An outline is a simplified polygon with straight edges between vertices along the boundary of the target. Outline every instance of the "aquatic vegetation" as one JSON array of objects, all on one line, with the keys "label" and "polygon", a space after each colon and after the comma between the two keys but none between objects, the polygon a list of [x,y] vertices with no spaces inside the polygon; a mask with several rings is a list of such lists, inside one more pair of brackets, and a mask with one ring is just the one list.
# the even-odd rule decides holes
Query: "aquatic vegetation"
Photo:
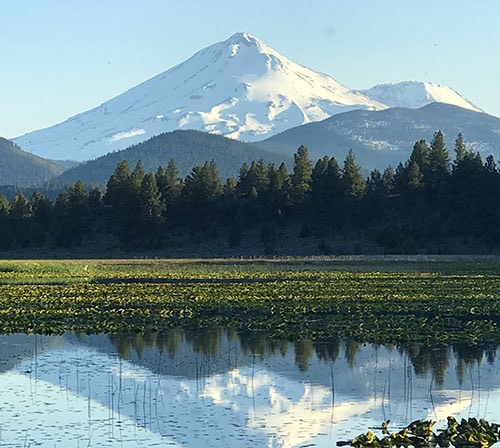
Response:
[{"label": "aquatic vegetation", "polygon": [[425,420],[416,420],[397,432],[390,432],[389,427],[390,420],[385,422],[380,427],[383,437],[378,437],[372,430],[368,430],[366,434],[361,434],[349,441],[343,441],[337,442],[337,446],[350,446],[359,448],[368,447],[414,447],[418,448],[437,447],[446,448],[452,446],[459,448],[488,448],[499,441],[499,432],[500,428],[498,424],[490,424],[487,420],[474,418],[462,419],[460,423],[452,416],[448,416],[447,421],[447,428],[436,433],[434,429],[435,421]]},{"label": "aquatic vegetation", "polygon": [[175,327],[194,328],[221,325],[241,331],[265,330],[271,338],[292,340],[311,339],[315,341],[346,338],[362,342],[387,343],[405,343],[411,341],[434,345],[446,345],[461,342],[473,345],[500,342],[500,273],[489,264],[487,272],[482,273],[480,269],[464,273],[459,262],[454,269],[432,272],[426,267],[424,271],[403,272],[395,270],[336,270],[329,265],[311,263],[290,269],[284,264],[270,265],[214,263],[210,264],[153,262],[83,262],[40,264],[40,268],[19,264],[0,264],[0,333],[20,332],[50,334],[59,334],[69,330],[82,333],[115,333],[123,331],[141,332]]}]

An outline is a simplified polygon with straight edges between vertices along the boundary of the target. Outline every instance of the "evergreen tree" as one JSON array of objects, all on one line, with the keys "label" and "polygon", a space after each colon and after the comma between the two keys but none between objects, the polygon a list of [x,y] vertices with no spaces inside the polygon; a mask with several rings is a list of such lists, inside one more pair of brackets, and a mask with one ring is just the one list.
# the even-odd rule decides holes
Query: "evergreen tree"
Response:
[{"label": "evergreen tree", "polygon": [[495,174],[498,172],[497,169],[496,163],[493,156],[492,155],[488,155],[485,162],[485,169],[487,173],[491,174]]},{"label": "evergreen tree", "polygon": [[237,195],[238,180],[237,179],[233,177],[228,177],[230,178],[227,178],[223,188],[223,193],[224,197],[233,199],[234,200],[236,199]]},{"label": "evergreen tree", "polygon": [[51,201],[43,195],[40,191],[36,190],[31,196],[30,203],[34,219],[37,222],[47,230],[51,224],[53,216],[53,205]]},{"label": "evergreen tree", "polygon": [[407,184],[410,189],[415,189],[421,187],[423,184],[423,179],[424,177],[417,162],[413,160],[411,160],[408,165],[407,172]]},{"label": "evergreen tree", "polygon": [[454,168],[462,162],[466,156],[468,151],[467,148],[465,141],[463,137],[462,133],[459,133],[457,138],[455,141],[455,159],[453,168]]},{"label": "evergreen tree", "polygon": [[444,142],[444,137],[442,131],[437,131],[434,136],[431,142],[429,156],[429,167],[431,178],[431,183],[442,182],[449,173],[450,158]]},{"label": "evergreen tree", "polygon": [[186,176],[184,184],[183,194],[186,199],[192,203],[206,203],[214,200],[220,197],[223,192],[223,187],[215,161],[205,162],[204,165],[199,166],[195,166],[190,174]]},{"label": "evergreen tree", "polygon": [[14,233],[12,229],[11,222],[8,217],[10,205],[6,197],[2,194],[0,194],[0,250],[6,250],[12,248],[15,243]]},{"label": "evergreen tree", "polygon": [[215,163],[212,159],[211,163],[207,162],[202,165],[195,166],[190,174],[186,176],[182,193],[184,200],[183,204],[184,210],[184,214],[187,220],[187,224],[192,228],[199,228],[206,232],[215,230],[215,226],[220,217],[219,213],[220,199],[222,198],[223,188],[219,173]]},{"label": "evergreen tree", "polygon": [[294,155],[294,165],[293,172],[291,176],[291,199],[293,204],[298,205],[302,204],[311,189],[312,176],[313,168],[311,160],[309,159],[308,148],[302,144]]},{"label": "evergreen tree", "polygon": [[290,188],[291,190],[290,176],[285,164],[281,163],[277,170],[273,164],[270,164],[268,168],[269,184],[269,194],[272,213],[276,216],[281,216],[290,200]]},{"label": "evergreen tree", "polygon": [[366,182],[361,172],[361,168],[356,162],[354,154],[352,150],[349,150],[348,154],[345,159],[341,177],[344,195],[353,198],[360,198],[364,195],[366,187]]},{"label": "evergreen tree", "polygon": [[382,174],[379,169],[375,168],[371,172],[369,177],[366,183],[366,192],[372,195],[383,195],[383,191]]},{"label": "evergreen tree", "polygon": [[161,195],[158,189],[154,175],[150,173],[144,174],[144,176],[140,186],[139,199],[141,220],[146,224],[156,224],[161,222],[163,210],[164,210],[165,206],[161,199]]},{"label": "evergreen tree", "polygon": [[54,214],[56,226],[55,229],[55,239],[58,244],[65,247],[80,245],[84,237],[91,235],[92,225],[89,212],[89,200],[85,186],[80,180],[73,184],[68,190],[58,195],[54,208]]},{"label": "evergreen tree", "polygon": [[28,247],[38,241],[37,235],[32,234],[32,211],[30,203],[26,198],[23,193],[17,193],[9,204],[9,220],[11,225],[10,230],[7,230],[7,239],[13,238],[11,239],[12,245],[16,244],[24,247]]},{"label": "evergreen tree", "polygon": [[130,197],[130,195],[134,193],[134,188],[129,165],[127,161],[125,160],[119,162],[113,174],[109,179],[107,183],[104,199],[105,203],[112,206],[117,215],[121,214],[126,207],[127,202]]},{"label": "evergreen tree", "polygon": [[311,212],[317,224],[321,224],[331,230],[334,227],[340,227],[342,213],[339,210],[339,204],[342,188],[341,175],[339,166],[337,160],[333,157],[324,156],[323,158],[318,160],[313,170],[312,179],[310,202],[312,208]]},{"label": "evergreen tree", "polygon": [[408,183],[408,170],[409,160],[404,165],[400,162],[396,168],[393,181],[394,192],[396,195],[400,195],[407,189]]},{"label": "evergreen tree", "polygon": [[10,205],[8,200],[7,199],[4,195],[0,193],[0,219],[8,217]]},{"label": "evergreen tree", "polygon": [[174,203],[180,196],[182,191],[183,185],[182,180],[179,176],[179,170],[174,160],[170,159],[166,168],[159,167],[155,176],[158,189],[163,199],[168,207]]},{"label": "evergreen tree", "polygon": [[257,161],[253,161],[249,167],[245,164],[241,167],[238,185],[238,192],[241,197],[245,197],[252,196],[256,197],[264,195],[268,192],[270,180],[268,170],[262,158]]},{"label": "evergreen tree", "polygon": [[22,193],[17,193],[14,197],[10,204],[9,209],[9,215],[12,219],[19,220],[30,218],[32,215],[32,211],[30,203]]},{"label": "evergreen tree", "polygon": [[138,163],[132,174],[127,161],[121,161],[117,166],[114,173],[109,179],[106,188],[106,192],[104,196],[104,202],[111,206],[112,216],[111,216],[114,229],[123,244],[133,244],[136,239],[140,234],[140,227],[138,217],[140,213],[139,209],[140,205],[139,193],[140,187],[139,179],[144,179],[143,172],[140,164]]},{"label": "evergreen tree", "polygon": [[163,213],[165,209],[165,203],[162,199],[161,194],[158,189],[156,182],[155,177],[152,173],[146,173],[144,176],[140,186],[139,197],[139,208],[138,223],[141,230],[138,234],[138,240],[144,245],[153,246],[157,246],[161,239],[160,227],[163,222]]},{"label": "evergreen tree", "polygon": [[272,163],[269,167],[269,190],[280,195],[278,196],[282,196],[288,193],[290,188],[290,176],[287,169],[285,164],[281,163],[277,170]]},{"label": "evergreen tree", "polygon": [[97,210],[101,208],[103,204],[103,195],[99,188],[94,186],[94,187],[90,188],[88,195],[88,199],[90,208],[94,210]]},{"label": "evergreen tree", "polygon": [[83,217],[88,214],[89,200],[86,190],[85,186],[82,181],[78,181],[68,189],[67,194],[68,203],[70,207],[73,211],[73,215],[77,214]]},{"label": "evergreen tree", "polygon": [[385,195],[390,195],[394,193],[395,185],[395,169],[390,166],[388,166],[384,171],[382,175],[382,183],[384,190]]},{"label": "evergreen tree", "polygon": [[134,185],[137,190],[139,189],[141,185],[146,173],[145,172],[144,166],[141,160],[139,160],[131,174],[131,178]]},{"label": "evergreen tree", "polygon": [[418,165],[419,170],[421,174],[425,177],[429,172],[430,168],[430,153],[431,151],[426,141],[422,139],[418,141],[414,144],[413,150],[411,154],[408,162],[408,166],[413,162]]}]

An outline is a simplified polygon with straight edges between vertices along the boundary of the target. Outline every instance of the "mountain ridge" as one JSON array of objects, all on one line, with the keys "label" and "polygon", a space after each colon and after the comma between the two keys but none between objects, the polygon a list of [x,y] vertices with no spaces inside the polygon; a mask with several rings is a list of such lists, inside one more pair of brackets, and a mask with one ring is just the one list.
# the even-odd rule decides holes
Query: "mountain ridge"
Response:
[{"label": "mountain ridge", "polygon": [[386,105],[390,108],[397,107],[401,107],[417,109],[425,106],[433,102],[444,103],[454,105],[477,112],[484,112],[484,111],[463,97],[453,89],[449,87],[429,82],[411,81],[402,81],[404,82],[379,84],[369,89],[359,91],[369,97]]},{"label": "mountain ridge", "polygon": [[[88,161],[66,171],[54,180],[59,183],[69,184],[80,180],[87,184],[105,185],[114,171],[118,163],[125,159],[128,163],[132,170],[140,160],[146,171],[156,172],[159,166],[166,167],[170,160],[174,160],[179,171],[179,177],[184,178],[196,166],[212,160],[216,163],[221,179],[225,180],[229,177],[237,177],[242,164],[262,159],[267,163],[274,163],[277,167],[282,162],[286,163],[288,168],[292,166],[293,160],[291,156],[272,153],[249,144],[200,131],[190,130],[177,130],[158,135],[123,150],[110,153],[93,160]],[[203,153],[197,150],[203,148]]]},{"label": "mountain ridge", "polygon": [[250,142],[258,141],[299,125],[323,120],[338,113],[356,109],[383,110],[388,106],[366,96],[362,91],[353,90],[341,84],[329,75],[317,72],[290,60],[251,35],[239,32],[225,40],[201,49],[188,59],[90,110],[82,112],[61,123],[17,137],[13,140],[25,150],[49,159],[87,161],[141,142],[159,134],[179,129],[196,129]]},{"label": "mountain ridge", "polygon": [[480,154],[484,160],[490,154],[500,160],[500,118],[486,114],[443,103],[431,103],[419,109],[403,108],[391,108],[380,111],[367,111],[357,110],[335,115],[325,120],[296,127],[254,144],[265,150],[286,154],[294,150],[298,142],[308,147],[312,159],[320,158],[325,155],[334,156],[339,162],[343,160],[351,148],[359,164],[366,170],[383,169],[390,165],[394,167],[408,159],[415,142],[425,138],[429,143],[435,132],[439,130],[443,132],[450,155],[453,159],[453,146],[458,133],[462,133],[469,147]]},{"label": "mountain ridge", "polygon": [[0,185],[21,185],[30,186],[43,183],[50,180],[55,176],[60,174],[67,168],[56,162],[44,159],[36,155],[23,151],[20,147],[10,140],[0,137],[0,158],[2,162],[0,165]]}]

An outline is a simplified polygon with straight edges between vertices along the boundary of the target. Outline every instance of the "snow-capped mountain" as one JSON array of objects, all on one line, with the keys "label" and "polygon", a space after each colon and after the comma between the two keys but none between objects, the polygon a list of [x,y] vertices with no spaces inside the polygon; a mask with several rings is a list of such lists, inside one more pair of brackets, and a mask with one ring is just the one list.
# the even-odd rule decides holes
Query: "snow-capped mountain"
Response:
[{"label": "snow-capped mountain", "polygon": [[14,141],[25,150],[52,159],[88,160],[143,141],[161,133],[178,129],[195,129],[223,135],[245,141],[256,141],[298,125],[327,118],[337,113],[355,109],[382,110],[386,106],[340,84],[328,75],[321,74],[293,62],[267,46],[262,41],[245,33],[237,33],[225,41],[210,46],[198,52],[188,60],[164,72],[93,109],[75,116],[62,123],[18,137]]},{"label": "snow-capped mountain", "polygon": [[86,161],[140,143],[162,133],[179,129],[195,129],[249,142],[260,141],[296,126],[323,120],[337,114],[355,109],[376,111],[394,107],[418,108],[433,102],[442,102],[477,111],[482,111],[450,88],[429,83],[411,82],[380,85],[365,91],[356,91],[342,85],[328,75],[319,73],[293,62],[267,46],[260,40],[245,33],[237,33],[225,41],[214,44],[198,52],[184,62],[152,78],[95,108],[72,117],[62,123],[17,137],[14,141],[24,150],[49,159]]},{"label": "snow-capped mountain", "polygon": [[407,81],[406,82],[390,83],[377,85],[369,89],[359,91],[363,94],[374,100],[384,104],[390,107],[402,107],[415,109],[423,107],[433,102],[445,103],[478,112],[484,112],[480,108],[470,102],[450,87],[440,85],[427,82]]}]

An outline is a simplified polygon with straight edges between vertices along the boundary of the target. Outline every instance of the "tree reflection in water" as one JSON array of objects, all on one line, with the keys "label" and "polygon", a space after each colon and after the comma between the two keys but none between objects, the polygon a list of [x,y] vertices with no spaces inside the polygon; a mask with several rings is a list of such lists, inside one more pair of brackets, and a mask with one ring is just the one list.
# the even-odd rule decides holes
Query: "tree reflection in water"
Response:
[{"label": "tree reflection in water", "polygon": [[[73,438],[86,445],[117,446],[128,437],[131,446],[158,446],[159,439],[197,448],[221,446],[305,446],[332,447],[336,440],[344,440],[390,419],[399,429],[416,419],[446,420],[446,416],[486,418],[493,422],[500,411],[500,370],[496,365],[496,345],[435,347],[412,343],[399,346],[370,344],[359,340],[299,341],[272,340],[267,332],[237,332],[233,329],[216,327],[184,330],[177,329],[140,334],[39,336],[13,335],[3,336],[4,351],[0,353],[6,367],[2,375],[2,419],[2,446],[21,446],[26,433],[30,433],[25,446],[41,441],[48,447],[54,446],[54,433],[67,438],[66,429],[71,428]],[[47,410],[60,413],[51,418]],[[4,441],[4,436],[11,438],[10,445]],[[15,359],[15,363],[6,363],[7,358]]]},{"label": "tree reflection in water", "polygon": [[[174,328],[169,331],[155,332],[147,332],[143,334],[127,334],[109,335],[110,340],[122,358],[129,359],[132,351],[142,360],[146,348],[155,348],[161,353],[166,352],[171,359],[175,358],[182,344],[188,344],[194,353],[203,355],[209,360],[221,356],[221,342],[225,340],[238,346],[243,355],[266,356],[280,354],[284,357],[292,346],[294,351],[296,364],[301,372],[307,372],[313,355],[325,362],[335,362],[342,354],[352,369],[356,363],[356,356],[365,342],[349,339],[345,340],[335,339],[324,341],[300,340],[294,342],[270,339],[268,331],[258,331],[238,332],[234,329],[226,329],[222,327],[211,327],[183,330]],[[407,356],[417,377],[431,373],[437,385],[442,385],[452,357],[456,360],[456,376],[461,385],[469,368],[478,365],[485,359],[491,364],[495,361],[498,345],[489,344],[470,346],[463,344],[456,344],[451,347],[443,346],[431,346],[421,343],[409,343],[395,347],[402,356]],[[391,350],[393,345],[388,346]]]}]

